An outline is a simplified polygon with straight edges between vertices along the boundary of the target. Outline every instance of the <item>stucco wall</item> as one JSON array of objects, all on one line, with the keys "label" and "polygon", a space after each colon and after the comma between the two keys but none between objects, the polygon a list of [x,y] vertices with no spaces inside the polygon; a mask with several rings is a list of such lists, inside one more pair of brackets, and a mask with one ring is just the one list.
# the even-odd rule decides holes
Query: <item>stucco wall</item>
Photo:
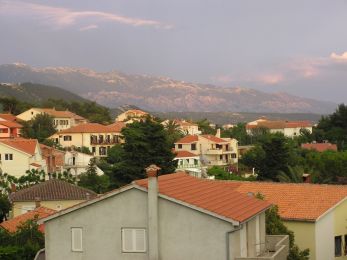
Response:
[{"label": "stucco wall", "polygon": [[322,217],[316,222],[315,229],[316,234],[315,238],[316,242],[316,260],[321,260],[334,259],[334,215],[333,211],[332,211]]},{"label": "stucco wall", "polygon": [[[335,208],[334,213],[334,236],[342,236],[343,245],[347,243],[346,239],[344,242],[344,236],[347,235],[347,200],[346,200],[343,202]],[[341,257],[337,257],[334,259],[341,260],[347,260],[347,256],[343,256],[343,254]]]},{"label": "stucco wall", "polygon": [[[10,148],[0,143],[0,148],[1,158],[2,162],[0,166],[2,170],[3,173],[6,173],[13,176],[19,177],[25,174],[26,171],[29,170],[30,158],[30,156],[23,153]],[[13,160],[5,160],[5,154],[13,154]]]}]

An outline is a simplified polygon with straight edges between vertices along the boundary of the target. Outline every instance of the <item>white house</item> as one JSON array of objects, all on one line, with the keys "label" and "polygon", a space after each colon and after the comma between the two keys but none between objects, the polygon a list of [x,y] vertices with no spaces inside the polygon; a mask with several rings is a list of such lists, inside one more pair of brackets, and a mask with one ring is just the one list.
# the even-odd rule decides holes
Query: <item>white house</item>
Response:
[{"label": "white house", "polygon": [[199,179],[183,173],[170,174],[157,177],[157,166],[151,166],[147,169],[148,179],[140,180],[131,184],[70,208],[62,210],[38,222],[45,224],[45,254],[46,260],[77,259],[89,260],[94,259],[111,260],[115,259],[160,260],[198,260],[225,259],[229,260],[254,259],[260,257],[264,260],[283,260],[287,258],[289,241],[288,236],[267,236],[265,232],[265,210],[269,208],[271,204],[253,197],[239,193],[227,188],[222,182]]},{"label": "white house", "polygon": [[[187,135],[197,135],[201,134],[201,131],[199,129],[197,124],[184,120],[180,120],[176,119],[172,121],[178,125],[181,132]],[[162,122],[162,125],[166,126],[170,121],[171,120],[166,120]]]}]

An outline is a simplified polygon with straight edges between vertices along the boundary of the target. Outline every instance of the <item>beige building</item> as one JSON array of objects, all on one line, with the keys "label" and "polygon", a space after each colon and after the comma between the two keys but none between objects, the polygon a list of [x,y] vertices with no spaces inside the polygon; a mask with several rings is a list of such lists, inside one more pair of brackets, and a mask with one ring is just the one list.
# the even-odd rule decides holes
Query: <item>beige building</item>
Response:
[{"label": "beige building", "polygon": [[0,168],[2,172],[17,177],[17,178],[25,175],[26,171],[31,169],[42,170],[47,172],[47,167],[45,159],[43,158],[41,149],[37,140],[35,139],[12,138],[10,139],[0,139]]},{"label": "beige building", "polygon": [[90,260],[95,259],[109,260],[113,259],[162,260],[209,260],[213,259],[246,260],[260,259],[267,260],[283,260],[287,258],[289,241],[288,236],[267,236],[265,232],[265,210],[269,208],[270,204],[264,201],[226,189],[222,182],[207,181],[190,176],[184,173],[170,174],[156,177],[156,166],[151,166],[147,171],[149,179],[141,180],[114,191],[105,194],[94,199],[56,213],[40,221],[45,223],[45,260],[76,259]]},{"label": "beige building", "polygon": [[203,165],[208,166],[220,166],[233,165],[238,163],[238,143],[236,139],[226,138],[221,138],[216,136],[210,135],[188,135],[178,140],[175,144],[175,151],[187,151],[199,156]]},{"label": "beige building", "polygon": [[88,123],[79,125],[56,133],[50,137],[54,142],[66,148],[71,147],[76,147],[78,148],[87,147],[94,156],[98,157],[102,157],[107,156],[107,151],[113,146],[122,142],[121,134],[121,130],[124,124],[120,122],[107,126],[96,123]]},{"label": "beige building", "polygon": [[29,121],[33,119],[36,115],[41,114],[46,114],[50,115],[53,119],[53,121],[55,128],[59,131],[73,127],[82,124],[87,123],[87,119],[84,118],[72,112],[67,110],[65,111],[61,111],[55,110],[55,108],[32,108],[18,115],[17,118],[24,121]]},{"label": "beige building", "polygon": [[303,129],[307,130],[308,132],[312,133],[312,125],[310,122],[306,121],[291,121],[277,120],[275,121],[269,120],[264,117],[263,117],[255,121],[251,122],[249,122],[246,126],[246,130],[248,134],[253,134],[253,132],[257,130],[262,128],[269,129],[270,133],[283,133],[284,136],[294,138],[292,137],[298,136],[300,135],[300,131]]},{"label": "beige building", "polygon": [[232,181],[227,184],[229,188],[244,194],[254,193],[252,194],[261,193],[268,202],[278,205],[279,209],[279,213],[286,226],[294,232],[296,244],[302,249],[310,248],[310,260],[347,260],[347,186],[343,185],[298,184],[294,183],[241,182]]},{"label": "beige building", "polygon": [[131,109],[133,110],[128,110],[122,113],[115,118],[116,123],[117,122],[121,122],[132,123],[132,122],[140,120],[145,118],[150,114],[141,110],[135,109]]},{"label": "beige building", "polygon": [[64,181],[53,179],[35,185],[28,188],[17,191],[10,194],[10,200],[12,204],[13,212],[13,217],[16,217],[29,211],[31,211],[38,207],[42,206],[50,209],[57,210],[62,210],[97,196],[95,192],[69,183]]}]

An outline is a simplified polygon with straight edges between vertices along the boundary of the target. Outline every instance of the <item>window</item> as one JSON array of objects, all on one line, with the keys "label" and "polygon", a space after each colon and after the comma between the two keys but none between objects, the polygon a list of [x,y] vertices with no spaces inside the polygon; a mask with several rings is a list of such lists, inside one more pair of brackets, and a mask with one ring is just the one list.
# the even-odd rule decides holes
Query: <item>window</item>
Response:
[{"label": "window", "polygon": [[2,128],[1,130],[0,128],[0,133],[8,133],[8,128]]},{"label": "window", "polygon": [[5,154],[5,160],[13,160],[13,154]]},{"label": "window", "polygon": [[191,144],[191,150],[196,150],[196,144],[194,143],[195,144]]},{"label": "window", "polygon": [[101,156],[102,155],[106,155],[107,151],[106,153],[106,148],[104,147],[99,147],[99,155]]},{"label": "window", "polygon": [[347,255],[347,235],[344,235],[344,255]]},{"label": "window", "polygon": [[74,252],[81,252],[83,251],[82,238],[83,229],[81,228],[71,228],[71,250]]},{"label": "window", "polygon": [[335,257],[338,257],[342,255],[342,236],[335,236]]},{"label": "window", "polygon": [[146,246],[147,248],[146,241],[146,230],[144,229],[126,228],[122,228],[122,252],[130,253],[133,252],[146,252]]},{"label": "window", "polygon": [[71,141],[72,140],[72,136],[68,135],[66,136],[64,136],[64,141]]},{"label": "window", "polygon": [[182,149],[182,144],[178,144],[178,149]]},{"label": "window", "polygon": [[96,152],[96,147],[92,147],[92,154],[95,154]]}]

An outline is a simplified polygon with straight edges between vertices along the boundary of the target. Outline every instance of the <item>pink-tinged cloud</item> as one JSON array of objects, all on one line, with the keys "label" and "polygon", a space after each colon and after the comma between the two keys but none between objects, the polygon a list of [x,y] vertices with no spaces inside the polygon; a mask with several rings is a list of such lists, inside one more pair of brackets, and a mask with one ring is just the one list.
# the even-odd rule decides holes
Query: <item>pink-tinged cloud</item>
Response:
[{"label": "pink-tinged cloud", "polygon": [[274,85],[279,83],[283,81],[284,79],[283,75],[281,74],[266,74],[258,77],[258,80],[263,83],[265,84]]},{"label": "pink-tinged cloud", "polygon": [[93,24],[91,25],[85,26],[80,28],[79,30],[82,31],[86,31],[96,29],[98,28],[98,25]]},{"label": "pink-tinged cloud", "polygon": [[337,54],[334,51],[332,54],[331,52],[330,58],[334,60],[335,61],[342,61],[347,62],[347,52],[342,53],[341,55]]},{"label": "pink-tinged cloud", "polygon": [[32,16],[36,19],[40,19],[57,27],[57,28],[61,28],[73,25],[78,22],[82,22],[87,19],[95,22],[104,22],[106,21],[119,23],[137,27],[144,26],[153,27],[163,29],[171,29],[173,26],[162,23],[158,21],[131,17],[110,13],[97,11],[74,11],[67,8],[49,6],[25,2],[0,0],[0,14],[5,15]]}]

